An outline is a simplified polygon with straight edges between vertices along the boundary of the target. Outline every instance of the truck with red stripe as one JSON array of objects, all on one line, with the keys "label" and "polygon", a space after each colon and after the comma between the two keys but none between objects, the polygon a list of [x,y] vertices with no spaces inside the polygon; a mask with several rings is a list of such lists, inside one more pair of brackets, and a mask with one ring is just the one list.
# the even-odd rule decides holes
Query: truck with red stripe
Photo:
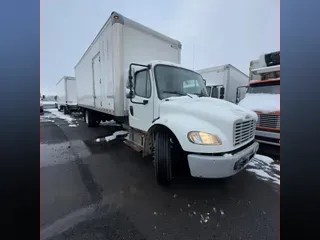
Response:
[{"label": "truck with red stripe", "polygon": [[[258,142],[281,147],[280,146],[280,51],[262,54],[259,59],[250,62],[249,75],[249,85],[239,87],[237,91],[237,101],[239,106],[255,111],[258,115],[258,119],[256,129],[256,139]],[[240,88],[248,88],[245,97],[240,101]]]}]

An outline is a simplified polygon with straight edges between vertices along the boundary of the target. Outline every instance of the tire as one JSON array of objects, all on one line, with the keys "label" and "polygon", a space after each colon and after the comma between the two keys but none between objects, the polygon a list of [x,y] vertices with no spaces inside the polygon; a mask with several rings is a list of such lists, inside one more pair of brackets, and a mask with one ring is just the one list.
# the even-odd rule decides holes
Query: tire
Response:
[{"label": "tire", "polygon": [[156,134],[155,143],[154,155],[155,173],[157,182],[161,185],[167,186],[171,183],[172,179],[172,163],[171,154],[170,139],[169,132],[159,132]]},{"label": "tire", "polygon": [[92,111],[88,110],[86,110],[85,113],[84,118],[86,123],[88,127],[97,127],[99,125],[100,121],[97,121],[92,113]]},{"label": "tire", "polygon": [[63,107],[63,112],[66,116],[68,113],[68,111],[66,107]]}]

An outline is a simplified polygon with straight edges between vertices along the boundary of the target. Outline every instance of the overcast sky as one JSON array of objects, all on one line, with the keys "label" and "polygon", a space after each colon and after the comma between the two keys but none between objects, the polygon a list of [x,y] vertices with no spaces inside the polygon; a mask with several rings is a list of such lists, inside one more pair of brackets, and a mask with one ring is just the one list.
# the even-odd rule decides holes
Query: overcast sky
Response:
[{"label": "overcast sky", "polygon": [[55,83],[63,76],[67,75],[74,76],[74,67],[108,18],[113,10],[146,26],[180,41],[182,45],[182,66],[198,69],[226,64],[231,64],[247,74],[250,60],[257,59],[261,53],[279,50],[280,46],[280,17],[279,0],[161,0],[119,0],[115,1],[105,0],[41,0],[41,94],[55,94]]}]

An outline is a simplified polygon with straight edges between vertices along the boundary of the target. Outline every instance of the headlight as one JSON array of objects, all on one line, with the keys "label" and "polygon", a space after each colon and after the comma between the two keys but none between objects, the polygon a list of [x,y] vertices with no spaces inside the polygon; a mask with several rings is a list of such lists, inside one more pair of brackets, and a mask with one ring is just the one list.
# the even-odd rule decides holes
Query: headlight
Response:
[{"label": "headlight", "polygon": [[217,135],[216,137],[216,135],[203,132],[194,131],[188,133],[188,137],[189,141],[196,144],[209,145],[220,145],[222,144],[221,141]]}]

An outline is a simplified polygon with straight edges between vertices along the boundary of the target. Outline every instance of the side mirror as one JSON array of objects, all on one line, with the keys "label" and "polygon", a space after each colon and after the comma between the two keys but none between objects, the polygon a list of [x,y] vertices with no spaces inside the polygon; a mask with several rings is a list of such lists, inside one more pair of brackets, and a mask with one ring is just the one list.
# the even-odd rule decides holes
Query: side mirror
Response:
[{"label": "side mirror", "polygon": [[238,88],[236,94],[236,99],[235,103],[238,104],[240,99],[240,92]]},{"label": "side mirror", "polygon": [[220,99],[224,99],[225,89],[226,88],[222,87],[220,89]]},{"label": "side mirror", "polygon": [[126,98],[130,99],[134,97],[133,91],[129,90],[131,91],[126,92]]},{"label": "side mirror", "polygon": [[225,93],[225,89],[226,88],[222,87],[220,89],[220,95],[224,95]]}]

